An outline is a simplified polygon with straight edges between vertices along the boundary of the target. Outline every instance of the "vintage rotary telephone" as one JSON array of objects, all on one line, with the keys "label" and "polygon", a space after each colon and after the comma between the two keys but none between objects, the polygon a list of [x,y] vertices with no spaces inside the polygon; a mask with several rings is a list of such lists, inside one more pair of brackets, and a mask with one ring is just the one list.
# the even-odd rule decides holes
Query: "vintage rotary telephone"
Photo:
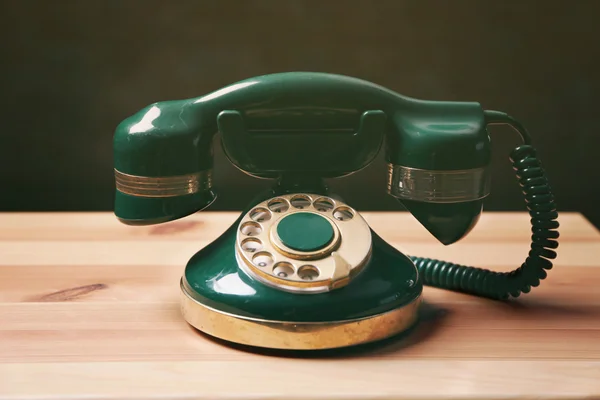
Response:
[{"label": "vintage rotary telephone", "polygon": [[[479,103],[414,100],[360,79],[324,73],[292,72],[255,77],[233,84],[202,97],[154,103],[121,122],[114,135],[115,213],[123,223],[134,225],[156,224],[181,218],[207,207],[216,198],[211,188],[212,140],[219,132],[224,153],[235,166],[253,177],[274,179],[274,187],[257,196],[229,229],[190,259],[181,280],[182,316],[194,327],[215,337],[252,346],[286,349],[320,349],[349,346],[379,340],[405,330],[415,322],[424,284],[496,299],[516,297],[541,283],[556,256],[558,217],[551,189],[525,129],[505,113],[483,110]],[[524,144],[513,151],[511,157],[532,220],[532,247],[524,263],[512,273],[501,273],[403,254],[380,238],[353,207],[330,193],[322,179],[346,176],[369,165],[385,143],[389,195],[399,200],[442,244],[452,244],[466,235],[479,219],[483,200],[490,192],[490,140],[486,126],[506,123],[520,133]]]}]

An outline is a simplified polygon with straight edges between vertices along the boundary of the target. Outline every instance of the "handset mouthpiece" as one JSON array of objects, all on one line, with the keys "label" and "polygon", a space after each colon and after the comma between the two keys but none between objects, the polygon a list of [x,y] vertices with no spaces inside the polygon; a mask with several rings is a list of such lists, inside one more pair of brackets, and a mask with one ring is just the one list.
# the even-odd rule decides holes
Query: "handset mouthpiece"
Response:
[{"label": "handset mouthpiece", "polygon": [[397,113],[395,120],[395,130],[389,133],[386,154],[388,165],[387,193],[397,199],[433,235],[443,244],[448,245],[456,242],[468,234],[477,223],[483,207],[483,199],[489,195],[491,187],[490,155],[491,147],[483,110],[478,103],[460,102],[415,101],[413,105]]}]

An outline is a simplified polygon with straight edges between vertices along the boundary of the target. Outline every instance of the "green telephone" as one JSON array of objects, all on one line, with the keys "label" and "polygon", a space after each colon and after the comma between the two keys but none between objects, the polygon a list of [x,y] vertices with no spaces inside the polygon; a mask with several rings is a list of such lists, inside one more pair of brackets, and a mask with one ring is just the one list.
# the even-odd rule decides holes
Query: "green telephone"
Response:
[{"label": "green telephone", "polygon": [[[232,164],[253,177],[274,180],[271,189],[258,194],[229,229],[190,258],[180,282],[182,315],[189,324],[209,335],[244,345],[282,349],[323,349],[350,346],[380,340],[404,331],[416,323],[424,284],[501,300],[527,293],[544,279],[556,255],[558,215],[550,187],[525,128],[505,113],[485,110],[476,102],[425,101],[406,97],[378,85],[360,79],[326,73],[290,72],[253,77],[197,98],[154,103],[119,123],[114,136],[115,214],[124,224],[137,225],[157,224],[181,218],[208,207],[215,199],[211,181],[213,136],[219,132],[223,151]],[[479,220],[484,198],[490,193],[490,141],[487,126],[502,123],[514,127],[524,142],[510,157],[529,210],[532,226],[532,245],[526,261],[511,273],[500,273],[438,260],[404,255],[379,237],[353,207],[331,192],[323,179],[347,176],[369,165],[384,146],[388,180],[387,193],[397,199],[439,241],[447,246],[466,236]]]}]

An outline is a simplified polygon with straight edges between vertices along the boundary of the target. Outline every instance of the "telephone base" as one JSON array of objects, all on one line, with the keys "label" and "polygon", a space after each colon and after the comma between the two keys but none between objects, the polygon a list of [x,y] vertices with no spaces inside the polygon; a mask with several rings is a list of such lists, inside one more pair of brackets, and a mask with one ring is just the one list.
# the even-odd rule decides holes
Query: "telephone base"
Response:
[{"label": "telephone base", "polygon": [[321,350],[360,345],[385,339],[407,330],[416,322],[421,301],[421,295],[409,303],[386,312],[360,318],[332,321],[303,322],[259,319],[221,311],[211,307],[194,298],[187,290],[181,279],[181,310],[186,321],[195,328],[209,335],[226,341],[248,346],[286,350]]},{"label": "telephone base", "polygon": [[[214,241],[200,249],[188,262],[181,280],[181,309],[184,319],[195,328],[207,334],[227,341],[249,346],[286,350],[318,350],[352,346],[384,339],[409,329],[417,319],[423,285],[416,266],[411,259],[386,242],[371,229],[359,213],[340,200],[311,192],[269,195],[251,205],[233,224]],[[320,245],[314,252],[310,246],[301,256],[310,258],[297,259],[295,247]],[[300,272],[308,268],[317,274],[305,279]],[[249,242],[261,247],[243,246]]]}]

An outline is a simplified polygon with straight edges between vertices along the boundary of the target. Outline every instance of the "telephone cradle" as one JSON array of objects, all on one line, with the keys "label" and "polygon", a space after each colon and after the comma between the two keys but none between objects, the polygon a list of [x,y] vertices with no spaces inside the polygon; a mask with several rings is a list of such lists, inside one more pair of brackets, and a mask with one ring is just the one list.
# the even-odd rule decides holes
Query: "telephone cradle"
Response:
[{"label": "telephone cradle", "polygon": [[[504,112],[484,110],[477,102],[426,101],[407,97],[370,82],[341,75],[306,72],[285,72],[246,79],[197,98],[156,102],[120,122],[114,134],[115,214],[121,222],[130,225],[158,224],[184,217],[208,207],[217,198],[212,188],[213,140],[218,132],[224,154],[233,165],[253,177],[273,180],[270,189],[256,195],[232,226],[189,259],[180,282],[182,316],[189,324],[208,335],[239,344],[278,349],[313,350],[346,347],[380,340],[401,333],[417,323],[424,284],[503,301],[529,291],[547,276],[558,247],[558,215],[550,185],[524,126]],[[387,193],[401,203],[434,237],[447,246],[465,237],[477,223],[490,189],[491,142],[487,127],[499,124],[511,125],[524,142],[509,155],[532,220],[532,244],[524,263],[512,272],[498,272],[427,258],[405,255],[379,237],[352,205],[332,192],[324,180],[347,176],[368,166],[383,148],[387,165]]]}]

